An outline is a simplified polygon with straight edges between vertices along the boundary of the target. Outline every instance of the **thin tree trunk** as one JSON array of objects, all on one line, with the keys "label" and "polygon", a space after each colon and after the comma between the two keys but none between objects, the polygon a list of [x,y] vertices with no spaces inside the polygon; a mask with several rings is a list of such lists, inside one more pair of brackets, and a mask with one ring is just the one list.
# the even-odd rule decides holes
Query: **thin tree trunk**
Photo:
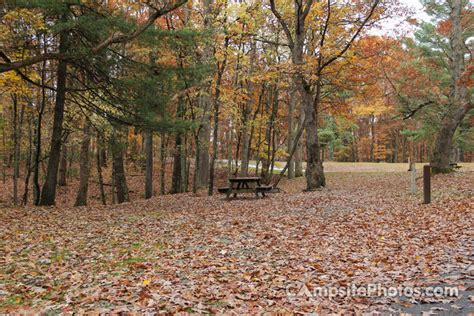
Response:
[{"label": "thin tree trunk", "polygon": [[13,151],[13,167],[14,165],[13,172],[13,204],[16,205],[18,204],[18,187],[19,165],[19,133],[18,110],[18,106],[17,97],[16,93],[11,95],[13,105],[12,110],[12,129]]},{"label": "thin tree trunk", "polygon": [[160,142],[160,193],[161,195],[165,195],[166,190],[165,189],[166,161],[166,156],[165,133],[163,132],[161,133]]},{"label": "thin tree trunk", "polygon": [[146,131],[145,132],[145,145],[146,159],[145,182],[145,199],[148,199],[152,197],[153,193],[153,132],[150,130]]},{"label": "thin tree trunk", "polygon": [[[259,99],[257,107],[253,115],[252,122],[255,122],[259,113],[261,112],[262,102],[263,102],[263,98],[265,91],[265,86],[263,83],[262,86],[261,92],[259,96]],[[247,159],[250,161],[252,149],[252,142],[254,138],[255,132],[255,127],[253,123],[251,127],[250,136],[248,142],[248,147],[249,147]],[[261,139],[260,127],[259,129],[259,137],[257,145],[259,148],[259,141],[260,143]],[[255,173],[257,176],[258,172],[258,163],[256,163],[256,168]],[[257,157],[258,155],[260,153],[257,153]],[[257,160],[258,162],[258,157]]]},{"label": "thin tree trunk", "polygon": [[[244,177],[248,175],[249,161],[249,153],[250,149],[249,134],[249,117],[252,105],[254,101],[253,99],[254,89],[254,84],[252,80],[248,79],[247,86],[247,91],[248,99],[245,103],[244,108],[242,112],[242,138],[241,145],[242,143],[241,154],[241,163],[240,174]],[[256,42],[254,39],[251,43],[250,60],[251,63],[249,71],[249,76],[253,75],[255,68],[255,64],[257,61],[257,49]]]},{"label": "thin tree trunk", "polygon": [[41,70],[41,81],[42,85],[41,92],[40,108],[39,108],[37,120],[36,124],[35,139],[35,151],[33,169],[33,205],[39,205],[40,200],[41,190],[39,182],[39,166],[41,158],[42,138],[42,120],[45,107],[46,103],[46,91],[44,86],[45,80],[45,76],[46,62],[43,62]]},{"label": "thin tree trunk", "polygon": [[199,185],[198,182],[198,174],[200,163],[200,157],[199,153],[201,149],[200,148],[199,133],[197,133],[194,138],[195,142],[196,150],[196,155],[194,163],[193,183],[192,191],[194,194],[197,193]]},{"label": "thin tree trunk", "polygon": [[293,127],[295,104],[296,104],[296,98],[294,89],[293,88],[290,92],[289,98],[288,109],[288,159],[287,157],[288,165],[288,179],[293,179],[295,176],[295,161],[291,156],[290,154],[295,142],[294,138],[295,138]]},{"label": "thin tree trunk", "polygon": [[115,177],[115,171],[113,167],[113,153],[112,156],[112,170],[111,185],[112,203],[112,205],[116,203],[116,194]]},{"label": "thin tree trunk", "polygon": [[373,162],[375,161],[375,116],[373,115],[371,115],[369,119],[370,127],[371,138],[370,151],[370,161]]},{"label": "thin tree trunk", "polygon": [[208,195],[213,195],[214,191],[215,164],[217,159],[218,147],[218,131],[219,115],[221,87],[222,79],[224,71],[226,66],[227,60],[227,49],[229,45],[230,38],[226,36],[224,46],[224,58],[218,70],[217,78],[216,83],[214,103],[214,119],[213,136],[212,157],[210,166],[209,187],[208,191]]},{"label": "thin tree trunk", "polygon": [[6,178],[7,160],[7,151],[6,134],[6,130],[7,129],[3,128],[2,133],[2,141],[3,151],[2,156],[3,154],[2,165],[2,181],[4,185],[6,182]]},{"label": "thin tree trunk", "polygon": [[239,164],[240,150],[242,136],[240,131],[239,131],[237,139],[236,149],[235,160],[235,171],[232,173],[237,174],[239,168]]},{"label": "thin tree trunk", "polygon": [[[301,139],[297,142],[296,146],[295,159],[295,177],[300,177],[304,176],[303,167],[303,148]],[[301,127],[304,121],[304,114],[300,114],[300,125]]]},{"label": "thin tree trunk", "polygon": [[90,132],[91,124],[87,118],[84,123],[83,132],[83,138],[81,143],[80,162],[80,181],[77,195],[76,197],[75,206],[83,206],[87,205],[88,186],[90,171],[89,153],[90,149],[90,142],[91,136]]},{"label": "thin tree trunk", "polygon": [[31,175],[32,168],[31,167],[32,163],[33,151],[33,134],[32,125],[33,120],[30,116],[29,120],[28,129],[28,153],[27,160],[25,168],[25,173],[24,192],[23,194],[22,205],[26,205],[28,201],[29,187],[29,183]]},{"label": "thin tree trunk", "polygon": [[271,179],[272,157],[273,152],[274,148],[272,138],[273,133],[274,135],[274,125],[278,109],[279,101],[278,102],[279,93],[278,86],[274,86],[274,93],[272,101],[272,105],[271,114],[269,120],[267,124],[266,138],[267,142],[267,147],[266,158],[262,166],[262,178],[265,183],[269,183]]},{"label": "thin tree trunk", "polygon": [[188,186],[187,165],[187,139],[186,132],[183,136],[183,146],[181,146],[181,153],[180,155],[181,161],[180,165],[182,169],[181,172],[181,186],[182,184],[181,192],[187,192],[188,190]]},{"label": "thin tree trunk", "polygon": [[229,139],[227,149],[228,147],[227,158],[227,177],[230,178],[232,174],[233,156],[233,146],[232,148],[233,141],[233,137],[234,133],[233,132],[233,128],[231,124],[229,132]]},{"label": "thin tree trunk", "polygon": [[[175,138],[175,147],[173,157],[173,167],[172,184],[171,193],[173,194],[178,193],[182,193],[184,188],[183,177],[184,177],[183,172],[183,158],[182,160],[184,145],[185,147],[183,133],[181,130],[177,130]],[[179,98],[178,103],[177,113],[176,114],[177,118],[182,119],[184,115],[184,100],[181,98]]]},{"label": "thin tree trunk", "polygon": [[[48,165],[45,182],[41,194],[40,205],[54,205],[56,196],[57,179],[60,156],[61,149],[64,113],[66,92],[67,66],[67,62],[61,58],[58,62],[56,93],[56,101],[54,109],[53,128],[51,140],[51,146],[49,152],[49,156]],[[67,52],[68,32],[67,30],[63,30],[60,34],[59,54],[64,54]],[[67,17],[65,13],[61,18],[62,22],[67,22]]]},{"label": "thin tree trunk", "polygon": [[104,187],[103,176],[102,172],[101,151],[101,146],[103,146],[100,138],[98,135],[97,139],[96,160],[96,164],[98,179],[101,201],[103,205],[107,205],[106,198]]}]

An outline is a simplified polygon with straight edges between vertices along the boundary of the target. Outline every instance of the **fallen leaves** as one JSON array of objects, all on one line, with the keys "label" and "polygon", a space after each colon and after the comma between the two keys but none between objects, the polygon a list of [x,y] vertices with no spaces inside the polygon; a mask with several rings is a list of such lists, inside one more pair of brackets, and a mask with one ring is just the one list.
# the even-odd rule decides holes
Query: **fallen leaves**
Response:
[{"label": "fallen leaves", "polygon": [[[357,312],[383,309],[397,302],[397,298],[379,297],[313,298],[289,297],[286,292],[288,285],[304,282],[308,287],[378,283],[388,286],[425,286],[441,283],[470,287],[461,277],[448,277],[469,269],[473,262],[469,254],[472,249],[474,209],[472,190],[473,172],[433,178],[435,202],[429,205],[420,205],[419,198],[408,193],[408,176],[400,173],[328,174],[329,189],[308,193],[280,193],[265,199],[242,198],[228,202],[221,196],[210,197],[187,194],[173,195],[114,206],[81,208],[33,208],[1,209],[0,220],[3,224],[0,228],[0,309],[5,312],[25,311],[88,312],[139,312],[256,313],[265,311],[280,312]],[[301,179],[284,183],[284,189],[297,187],[305,185]]]}]

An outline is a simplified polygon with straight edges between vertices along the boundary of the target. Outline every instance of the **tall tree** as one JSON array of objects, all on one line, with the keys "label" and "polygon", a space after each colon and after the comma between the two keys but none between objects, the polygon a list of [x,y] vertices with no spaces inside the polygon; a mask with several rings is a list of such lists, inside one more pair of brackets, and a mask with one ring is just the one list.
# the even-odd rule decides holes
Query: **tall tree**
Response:
[{"label": "tall tree", "polygon": [[86,118],[84,123],[83,132],[83,138],[81,142],[80,163],[80,176],[79,174],[80,181],[75,203],[75,206],[82,206],[87,205],[88,187],[90,171],[90,162],[89,155],[90,157],[91,124],[90,120]]},{"label": "tall tree", "polygon": [[[312,11],[314,15],[321,15],[317,21],[324,21],[320,24],[311,26],[312,32],[308,32],[307,19],[315,4],[321,2],[313,0],[293,0],[293,12],[291,21],[285,18],[277,7],[275,0],[270,0],[271,10],[283,29],[290,49],[292,63],[295,67],[293,81],[300,96],[305,117],[306,147],[306,177],[307,183],[306,190],[312,191],[326,184],[320,152],[321,148],[318,133],[318,122],[323,89],[324,70],[345,55],[361,32],[363,28],[367,26],[381,0],[374,0],[364,6],[350,8],[356,10],[353,14],[358,16],[358,19],[349,18],[352,22],[347,28],[341,28],[341,21],[335,21],[333,15],[340,18],[341,14],[334,14],[333,11],[340,10],[346,6],[350,7],[350,3],[334,4],[331,0],[327,1],[326,7],[319,7]],[[305,50],[316,58],[316,62],[312,65],[314,78],[305,76]],[[339,48],[334,44],[338,42],[342,43]],[[309,33],[312,37],[307,38]],[[359,12],[366,9],[366,12]]]},{"label": "tall tree", "polygon": [[[54,108],[53,128],[52,133],[49,153],[48,166],[45,181],[42,190],[39,205],[54,205],[56,196],[57,179],[60,159],[62,140],[63,124],[66,96],[67,68],[67,61],[63,59],[59,59],[56,75],[57,76],[56,91],[56,100]],[[64,29],[60,32],[59,41],[59,54],[66,54],[69,49],[69,30]],[[68,13],[63,13],[61,19],[62,23],[67,23],[68,19]]]},{"label": "tall tree", "polygon": [[[448,0],[440,7],[448,7],[449,16],[447,21],[450,25],[449,40],[448,64],[450,76],[450,86],[448,98],[449,102],[443,116],[441,123],[441,127],[438,133],[431,161],[431,165],[434,172],[446,172],[451,170],[449,163],[453,146],[453,138],[457,129],[469,111],[473,108],[472,93],[472,86],[469,90],[462,81],[463,74],[466,72],[466,59],[472,60],[472,50],[469,50],[467,41],[474,35],[473,27],[474,25],[472,6],[468,8],[469,1],[463,0]],[[425,1],[425,6],[431,5],[430,8],[436,8],[434,1]],[[468,17],[462,21],[463,15]]]}]

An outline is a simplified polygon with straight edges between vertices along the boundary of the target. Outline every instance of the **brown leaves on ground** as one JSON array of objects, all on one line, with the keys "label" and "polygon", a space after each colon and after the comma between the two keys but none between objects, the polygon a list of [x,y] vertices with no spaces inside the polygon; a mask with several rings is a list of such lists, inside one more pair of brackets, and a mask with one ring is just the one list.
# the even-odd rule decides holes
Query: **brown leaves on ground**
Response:
[{"label": "brown leaves on ground", "polygon": [[[309,193],[279,193],[265,199],[243,198],[228,202],[221,196],[208,197],[189,194],[173,195],[117,206],[81,208],[50,208],[2,209],[0,213],[1,228],[0,306],[1,311],[112,312],[128,311],[143,312],[222,312],[251,313],[267,311],[332,312],[379,310],[397,300],[389,297],[290,297],[287,290],[304,283],[310,290],[316,286],[344,286],[355,284],[379,283],[388,286],[408,285],[425,286],[442,282],[446,273],[466,270],[472,262],[468,256],[472,246],[474,209],[473,190],[474,172],[454,173],[433,178],[434,204],[420,205],[420,196],[409,195],[409,175],[405,173],[334,173],[328,175],[328,189]],[[304,179],[283,182],[284,191],[288,192],[304,186]]]}]

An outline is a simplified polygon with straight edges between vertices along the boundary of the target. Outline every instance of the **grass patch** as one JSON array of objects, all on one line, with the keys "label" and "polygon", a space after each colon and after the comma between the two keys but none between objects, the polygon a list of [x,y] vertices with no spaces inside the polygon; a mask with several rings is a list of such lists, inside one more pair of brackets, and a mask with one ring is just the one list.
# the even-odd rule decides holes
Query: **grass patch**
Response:
[{"label": "grass patch", "polygon": [[130,257],[121,261],[119,265],[123,266],[127,266],[139,263],[142,263],[146,261],[146,259],[142,257]]},{"label": "grass patch", "polygon": [[3,302],[0,302],[0,306],[5,307],[3,306],[20,305],[24,303],[22,296],[18,295],[13,295],[6,298],[7,299]]},{"label": "grass patch", "polygon": [[64,261],[70,254],[71,253],[67,250],[61,250],[53,253],[50,258],[51,262],[55,263],[59,263]]}]

